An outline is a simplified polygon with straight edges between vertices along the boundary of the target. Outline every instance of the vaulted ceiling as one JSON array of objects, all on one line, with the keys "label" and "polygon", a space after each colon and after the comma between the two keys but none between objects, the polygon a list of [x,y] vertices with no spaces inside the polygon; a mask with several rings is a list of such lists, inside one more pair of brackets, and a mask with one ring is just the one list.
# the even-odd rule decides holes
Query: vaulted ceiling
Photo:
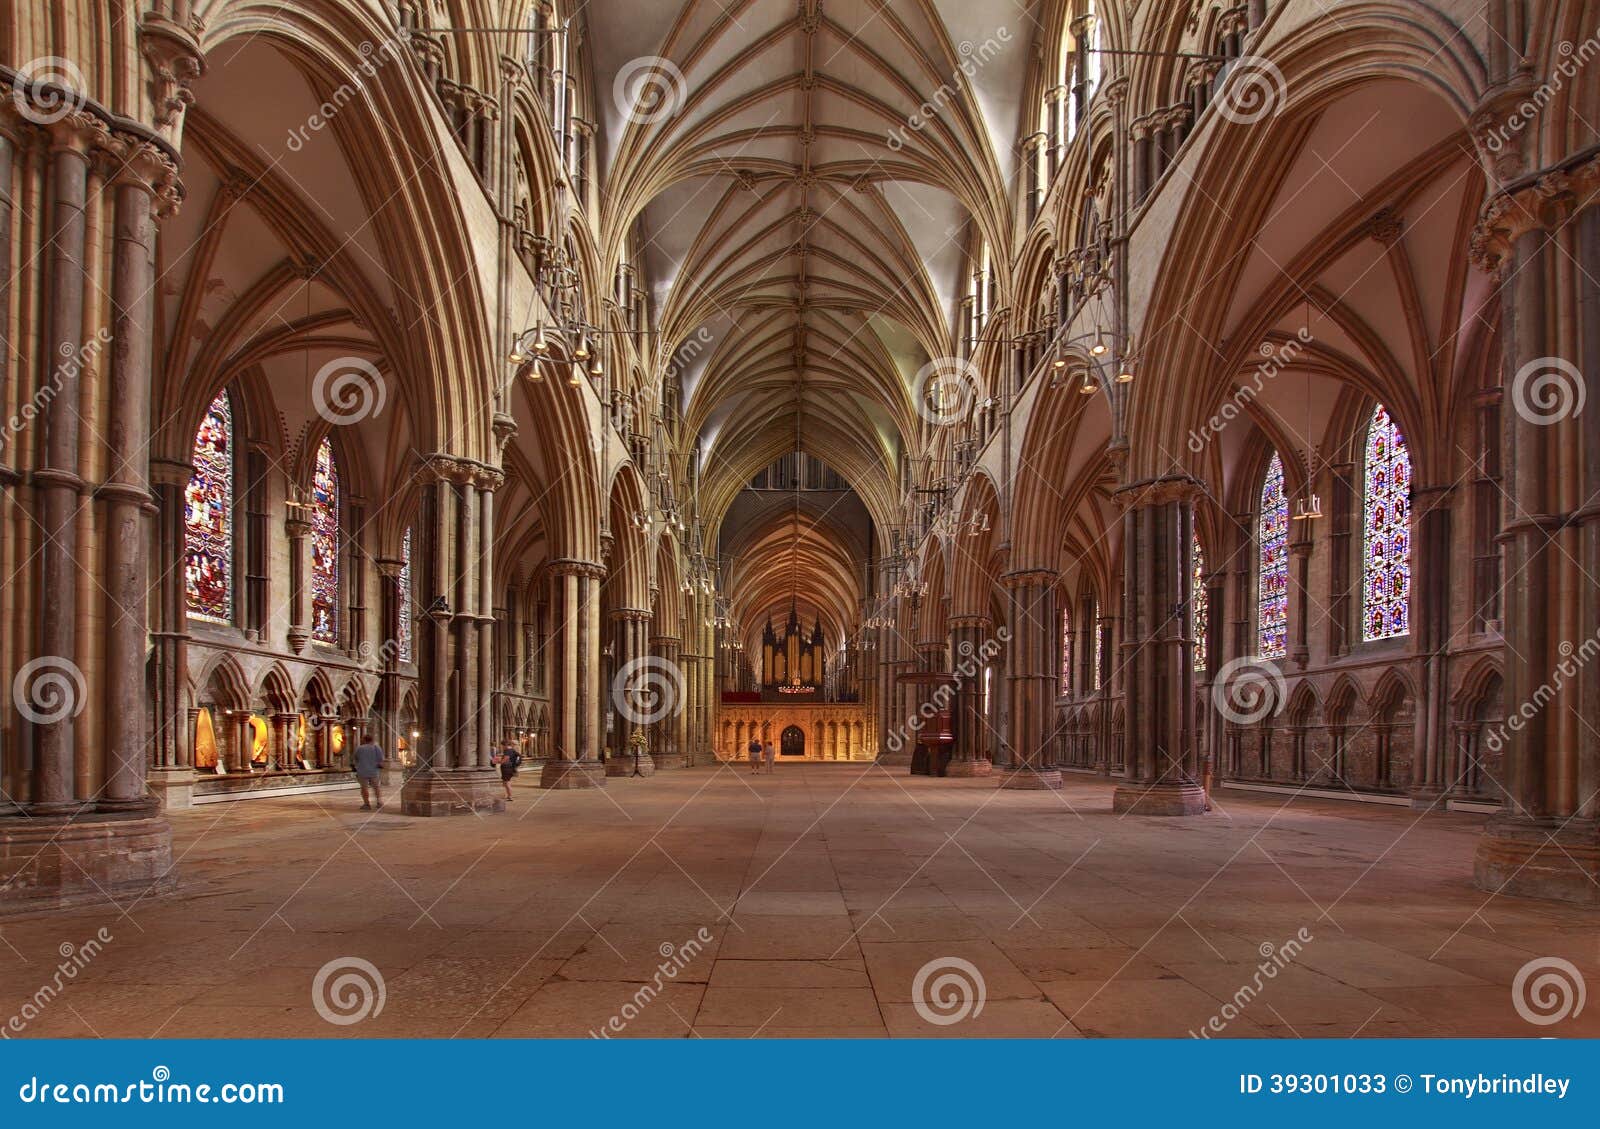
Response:
[{"label": "vaulted ceiling", "polygon": [[951,355],[965,249],[979,235],[1000,248],[1009,240],[1007,188],[1031,23],[1026,4],[1008,0],[888,0],[869,4],[836,0],[686,0],[645,5],[596,2],[585,10],[603,137],[605,235],[615,256],[632,235],[640,238],[665,344],[695,336],[712,341],[683,372],[684,414],[705,466],[701,508],[714,524],[750,475],[796,446],[827,460],[849,479],[880,521],[893,509],[898,455],[919,442],[912,381],[928,359]]}]

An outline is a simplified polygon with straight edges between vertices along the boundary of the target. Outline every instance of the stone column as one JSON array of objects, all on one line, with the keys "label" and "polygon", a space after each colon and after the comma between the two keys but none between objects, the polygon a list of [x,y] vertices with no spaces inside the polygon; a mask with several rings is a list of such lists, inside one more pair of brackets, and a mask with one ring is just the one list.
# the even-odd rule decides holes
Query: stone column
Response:
[{"label": "stone column", "polygon": [[946,774],[952,777],[989,776],[992,772],[992,764],[986,749],[997,743],[991,735],[991,722],[984,710],[981,695],[988,640],[992,626],[987,617],[968,616],[951,619],[950,667],[955,676],[955,720],[956,746]]},{"label": "stone column", "polygon": [[1123,549],[1125,568],[1124,678],[1127,725],[1127,773],[1113,797],[1114,811],[1145,815],[1194,815],[1206,810],[1192,730],[1193,665],[1189,607],[1192,578],[1193,499],[1200,493],[1200,484],[1184,475],[1132,484],[1118,491],[1117,499],[1123,510]]},{"label": "stone column", "polygon": [[1600,271],[1600,212],[1592,206],[1600,179],[1600,159],[1588,154],[1562,168],[1545,170],[1486,203],[1473,243],[1479,265],[1498,273],[1505,394],[1503,467],[1505,488],[1501,539],[1508,585],[1505,596],[1505,807],[1488,823],[1476,853],[1475,880],[1488,891],[1600,904],[1600,743],[1594,738],[1592,718],[1600,715],[1600,687],[1594,672],[1600,637],[1593,618],[1599,604],[1590,578],[1600,564],[1593,497],[1600,484],[1600,412],[1577,410],[1585,383],[1600,364],[1600,291],[1593,272]]},{"label": "stone column", "polygon": [[397,558],[380,558],[374,561],[379,579],[380,633],[384,642],[377,655],[380,665],[380,678],[373,709],[377,719],[376,740],[384,750],[383,784],[391,786],[400,780],[399,742],[402,736],[400,714],[404,691],[399,670],[401,641],[401,599],[400,579],[405,562]]},{"label": "stone column", "polygon": [[185,517],[185,491],[194,469],[186,463],[153,460],[150,470],[156,502],[155,569],[150,603],[154,617],[150,634],[152,674],[149,708],[153,716],[151,760],[148,783],[164,808],[185,808],[191,805],[193,782],[192,754],[193,726],[189,717],[187,602],[184,566],[186,546]]},{"label": "stone column", "polygon": [[402,809],[407,815],[432,816],[504,810],[505,802],[496,773],[479,746],[479,724],[490,708],[476,666],[479,640],[478,605],[482,572],[477,546],[493,542],[479,526],[486,519],[476,487],[486,468],[445,456],[431,456],[424,465],[419,519],[413,526],[413,588],[421,608],[417,649],[421,734],[417,747],[418,763],[402,787]]},{"label": "stone column", "polygon": [[681,724],[684,717],[686,702],[680,655],[680,641],[673,637],[656,635],[649,638],[650,650],[655,657],[659,674],[670,681],[673,691],[673,700],[662,715],[652,725],[650,754],[658,771],[682,766]]},{"label": "stone column", "polygon": [[1009,703],[1007,742],[1009,753],[1007,769],[999,778],[1000,788],[1059,789],[1063,781],[1051,747],[1057,676],[1052,662],[1059,623],[1055,608],[1056,573],[1041,568],[1007,573],[1002,579],[1008,591],[1010,615],[1006,680]]},{"label": "stone column", "polygon": [[635,754],[633,743],[635,733],[643,733],[648,741],[652,725],[669,715],[682,686],[665,677],[658,661],[652,661],[646,645],[647,633],[652,616],[648,609],[625,609],[614,610],[612,615],[617,671],[611,690],[611,704],[615,712],[617,731],[617,755],[606,763],[607,776],[652,776],[655,770],[655,762],[647,748]]},{"label": "stone column", "polygon": [[79,474],[79,410],[85,295],[88,279],[85,217],[91,152],[97,124],[85,114],[70,114],[52,126],[48,168],[47,288],[44,297],[46,380],[55,393],[41,414],[45,425],[42,464],[33,474],[39,514],[40,583],[38,674],[29,689],[30,698],[48,708],[45,678],[66,677],[67,684],[54,708],[32,709],[34,755],[32,815],[67,815],[81,808],[75,790],[76,718],[83,709],[84,677],[78,666],[78,508],[84,483]]},{"label": "stone column", "polygon": [[605,575],[605,567],[593,562],[566,559],[555,561],[550,569],[553,659],[550,671],[550,703],[554,715],[552,748],[540,776],[542,788],[590,788],[603,784],[604,776],[595,754],[598,744],[598,702],[592,695],[600,663],[599,633],[590,628],[589,611],[598,616],[598,592]]},{"label": "stone column", "polygon": [[1450,688],[1445,650],[1451,634],[1451,601],[1453,593],[1451,554],[1453,488],[1446,486],[1424,487],[1413,485],[1411,521],[1412,577],[1426,579],[1412,584],[1410,591],[1408,651],[1420,662],[1421,686],[1416,700],[1411,789],[1412,807],[1420,809],[1431,808],[1452,786],[1448,748]]},{"label": "stone column", "polygon": [[104,582],[108,597],[105,672],[107,718],[122,720],[107,726],[106,763],[100,809],[106,811],[149,811],[155,804],[146,789],[147,742],[143,719],[148,699],[145,666],[147,635],[150,493],[148,471],[151,386],[151,332],[154,280],[154,182],[171,173],[170,163],[150,145],[140,143],[113,155],[122,159],[116,183],[116,207],[112,267],[112,328],[110,404],[107,414],[109,473],[97,492],[105,504],[107,572]]},{"label": "stone column", "polygon": [[297,654],[302,653],[311,636],[311,594],[309,582],[309,563],[311,523],[307,514],[310,508],[308,504],[295,500],[288,504],[285,522],[285,531],[288,543],[289,571],[289,624],[287,630],[287,639],[290,649]]}]

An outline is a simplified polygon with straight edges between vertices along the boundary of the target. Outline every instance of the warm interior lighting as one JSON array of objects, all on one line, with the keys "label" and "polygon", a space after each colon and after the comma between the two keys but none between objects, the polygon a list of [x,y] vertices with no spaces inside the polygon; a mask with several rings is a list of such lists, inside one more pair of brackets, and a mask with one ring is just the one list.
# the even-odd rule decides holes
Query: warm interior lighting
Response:
[{"label": "warm interior lighting", "polygon": [[1108,351],[1108,346],[1104,339],[1102,332],[1097,329],[1095,342],[1090,349],[1091,356],[1099,357],[1105,355]]}]

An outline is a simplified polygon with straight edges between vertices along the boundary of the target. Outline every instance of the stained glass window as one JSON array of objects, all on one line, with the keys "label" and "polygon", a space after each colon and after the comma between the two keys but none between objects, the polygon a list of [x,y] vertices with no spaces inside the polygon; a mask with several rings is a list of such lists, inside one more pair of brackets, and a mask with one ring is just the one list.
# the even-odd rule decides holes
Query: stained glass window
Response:
[{"label": "stained glass window", "polygon": [[1105,627],[1098,614],[1098,605],[1094,609],[1095,614],[1091,617],[1092,631],[1092,665],[1091,678],[1094,689],[1099,690],[1102,685],[1102,645]]},{"label": "stained glass window", "polygon": [[1275,452],[1268,467],[1261,493],[1257,530],[1259,555],[1257,624],[1258,628],[1258,654],[1264,658],[1283,658],[1287,649],[1288,566],[1288,535],[1289,513],[1282,460]]},{"label": "stained glass window", "polygon": [[233,547],[234,433],[229,395],[224,390],[214,398],[196,433],[191,460],[195,471],[186,490],[185,505],[186,548],[185,573],[188,611],[194,616],[220,622],[231,622],[233,615]]},{"label": "stained glass window", "polygon": [[413,660],[412,558],[412,528],[406,527],[402,541],[402,564],[397,583],[398,592],[397,596],[398,602],[397,653],[398,661],[408,663]]},{"label": "stained glass window", "polygon": [[316,640],[331,643],[338,643],[339,558],[340,520],[339,477],[331,441],[325,437],[318,449],[313,480],[313,506],[311,542],[312,633]]},{"label": "stained glass window", "polygon": [[1382,405],[1377,405],[1369,424],[1365,455],[1364,488],[1363,627],[1365,641],[1408,635],[1408,606],[1410,581],[1409,534],[1411,465],[1407,446],[1397,424]]},{"label": "stained glass window", "polygon": [[1060,674],[1060,695],[1067,696],[1071,694],[1071,668],[1072,658],[1071,635],[1071,616],[1070,609],[1063,609],[1061,613]]},{"label": "stained glass window", "polygon": [[1209,618],[1208,593],[1204,582],[1205,564],[1203,550],[1198,536],[1194,536],[1192,543],[1192,592],[1191,596],[1193,647],[1193,666],[1195,671],[1204,671],[1207,666],[1207,639]]}]

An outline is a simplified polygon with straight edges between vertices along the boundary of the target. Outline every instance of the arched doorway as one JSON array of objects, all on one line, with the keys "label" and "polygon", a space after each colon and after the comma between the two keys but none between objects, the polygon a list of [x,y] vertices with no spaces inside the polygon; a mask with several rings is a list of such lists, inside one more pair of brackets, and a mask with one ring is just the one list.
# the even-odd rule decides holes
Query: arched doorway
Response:
[{"label": "arched doorway", "polygon": [[780,740],[780,752],[783,757],[805,757],[805,733],[799,726],[791,725],[783,729]]}]

